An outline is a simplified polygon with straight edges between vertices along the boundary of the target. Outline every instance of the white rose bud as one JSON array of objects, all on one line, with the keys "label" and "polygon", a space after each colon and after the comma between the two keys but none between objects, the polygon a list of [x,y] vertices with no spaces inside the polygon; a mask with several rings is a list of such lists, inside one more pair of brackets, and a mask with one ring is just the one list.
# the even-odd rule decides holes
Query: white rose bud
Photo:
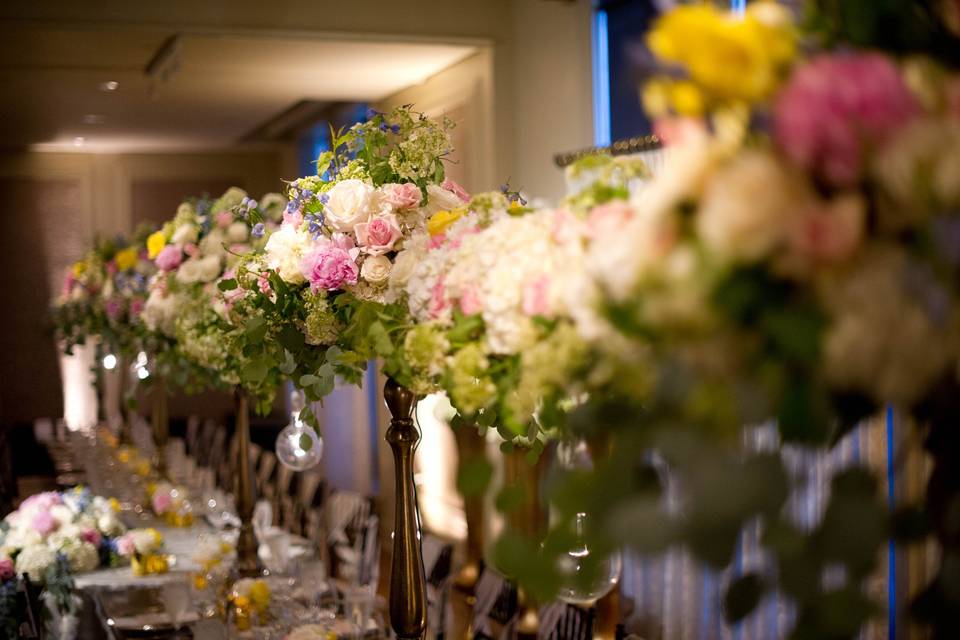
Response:
[{"label": "white rose bud", "polygon": [[385,256],[368,256],[363,263],[360,274],[363,279],[372,284],[381,284],[386,282],[390,276],[392,265],[390,259]]}]

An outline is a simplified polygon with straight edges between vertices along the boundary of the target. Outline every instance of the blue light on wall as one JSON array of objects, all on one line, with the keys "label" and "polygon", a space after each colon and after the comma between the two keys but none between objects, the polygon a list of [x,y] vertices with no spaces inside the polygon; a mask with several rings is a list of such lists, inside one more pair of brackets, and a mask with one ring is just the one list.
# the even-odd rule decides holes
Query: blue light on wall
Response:
[{"label": "blue light on wall", "polygon": [[594,143],[598,146],[605,146],[611,143],[610,107],[609,47],[608,36],[608,18],[606,10],[599,10],[594,13],[593,30],[593,81]]}]

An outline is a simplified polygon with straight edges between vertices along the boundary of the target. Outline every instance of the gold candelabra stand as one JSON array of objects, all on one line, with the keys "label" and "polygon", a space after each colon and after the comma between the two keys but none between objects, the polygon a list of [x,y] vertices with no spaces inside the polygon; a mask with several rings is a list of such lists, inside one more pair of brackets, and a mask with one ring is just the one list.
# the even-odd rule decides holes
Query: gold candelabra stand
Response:
[{"label": "gold candelabra stand", "polygon": [[237,568],[241,577],[254,577],[260,575],[261,569],[258,557],[258,546],[253,527],[254,497],[254,481],[251,470],[250,454],[249,406],[247,394],[238,386],[235,391],[236,411],[237,466],[237,512],[241,523],[237,546]]},{"label": "gold candelabra stand", "polygon": [[391,447],[395,462],[396,504],[389,605],[391,626],[399,639],[421,639],[426,631],[426,584],[420,537],[419,516],[417,509],[416,491],[413,479],[413,454],[420,436],[413,419],[413,413],[417,400],[417,395],[388,377],[383,390],[386,405],[392,416],[385,438]]}]

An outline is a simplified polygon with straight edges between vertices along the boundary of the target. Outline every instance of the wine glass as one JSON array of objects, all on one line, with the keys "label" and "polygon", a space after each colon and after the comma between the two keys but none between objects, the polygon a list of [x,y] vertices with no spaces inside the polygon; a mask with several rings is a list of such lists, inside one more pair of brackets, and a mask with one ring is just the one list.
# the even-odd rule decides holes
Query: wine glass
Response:
[{"label": "wine glass", "polygon": [[162,584],[160,591],[161,600],[175,630],[179,629],[184,621],[190,605],[190,593],[188,584],[180,580],[170,580]]},{"label": "wine glass", "polygon": [[582,607],[589,607],[612,590],[616,585],[619,579],[622,561],[618,551],[603,555],[592,549],[585,534],[587,527],[587,515],[581,512],[576,514],[573,525],[574,529],[574,541],[567,550],[558,557],[556,566],[561,579],[561,585],[557,596],[559,600]]},{"label": "wine glass", "polygon": [[316,466],[322,457],[323,443],[315,431],[304,423],[300,418],[301,413],[305,407],[305,397],[302,391],[297,390],[292,393],[290,398],[291,406],[291,423],[281,431],[277,438],[275,447],[277,458],[283,465],[295,471],[302,471]]}]

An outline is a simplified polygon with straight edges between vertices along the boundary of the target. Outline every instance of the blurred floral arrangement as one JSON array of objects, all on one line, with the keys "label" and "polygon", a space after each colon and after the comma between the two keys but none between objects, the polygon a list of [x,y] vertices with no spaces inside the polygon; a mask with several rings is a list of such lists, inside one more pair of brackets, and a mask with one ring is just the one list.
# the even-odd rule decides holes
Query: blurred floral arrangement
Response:
[{"label": "blurred floral arrangement", "polygon": [[129,559],[133,573],[138,576],[167,573],[169,566],[168,558],[163,553],[163,536],[159,531],[153,528],[142,528],[130,530],[116,541],[117,552],[121,557]]},{"label": "blurred floral arrangement", "polygon": [[77,345],[84,344],[89,337],[96,336],[101,340],[101,351],[128,354],[134,351],[138,343],[137,326],[147,298],[147,284],[155,270],[152,262],[148,259],[145,245],[148,229],[142,228],[136,233],[132,242],[128,243],[122,238],[97,242],[95,247],[82,259],[70,266],[65,274],[62,292],[55,301],[51,313],[56,337],[68,353]]}]

